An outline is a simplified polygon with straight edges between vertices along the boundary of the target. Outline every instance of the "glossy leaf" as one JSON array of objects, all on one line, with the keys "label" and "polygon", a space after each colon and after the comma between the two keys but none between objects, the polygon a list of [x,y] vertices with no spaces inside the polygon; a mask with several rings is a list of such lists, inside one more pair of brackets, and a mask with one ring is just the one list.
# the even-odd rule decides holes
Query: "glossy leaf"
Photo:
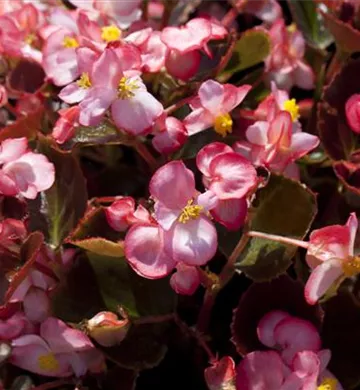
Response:
[{"label": "glossy leaf", "polygon": [[87,196],[86,183],[81,170],[75,157],[69,152],[63,152],[54,145],[50,139],[41,136],[38,147],[40,153],[44,153],[55,166],[55,181],[52,187],[48,190],[42,193],[36,200],[29,202],[30,208],[30,224],[33,230],[42,230],[49,242],[56,247],[60,246],[63,240],[76,225],[85,212],[87,201]]}]

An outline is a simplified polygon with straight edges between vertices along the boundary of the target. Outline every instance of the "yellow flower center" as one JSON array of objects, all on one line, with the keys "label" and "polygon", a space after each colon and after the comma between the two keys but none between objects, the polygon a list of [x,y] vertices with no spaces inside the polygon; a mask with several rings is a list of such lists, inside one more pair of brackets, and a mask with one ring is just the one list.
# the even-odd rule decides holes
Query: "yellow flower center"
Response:
[{"label": "yellow flower center", "polygon": [[38,358],[38,364],[39,368],[45,371],[55,371],[59,369],[59,363],[53,353],[47,353],[49,354],[41,355]]},{"label": "yellow flower center", "polygon": [[360,257],[356,257],[356,256],[349,259],[345,259],[347,260],[343,261],[342,266],[343,272],[346,277],[351,277],[359,274],[360,272]]},{"label": "yellow flower center", "polygon": [[299,119],[300,115],[299,114],[299,107],[296,102],[296,99],[288,99],[290,100],[286,100],[283,105],[283,109],[288,112],[291,116],[293,122]]},{"label": "yellow flower center", "polygon": [[120,29],[114,25],[112,25],[108,26],[102,27],[101,32],[101,38],[106,42],[110,42],[119,40],[119,37],[120,39],[122,33]]},{"label": "yellow flower center", "polygon": [[287,27],[287,29],[289,33],[293,33],[297,31],[297,27],[295,23],[293,23]]},{"label": "yellow flower center", "polygon": [[320,386],[317,387],[317,390],[336,390],[337,384],[337,380],[333,378],[325,378],[320,385]]},{"label": "yellow flower center", "polygon": [[187,202],[187,204],[183,209],[178,219],[180,223],[186,223],[190,220],[194,220],[198,218],[203,210],[203,206],[197,205],[193,205],[193,201],[192,199]]},{"label": "yellow flower center", "polygon": [[77,85],[81,88],[86,89],[90,88],[92,86],[88,73],[84,72],[81,76],[79,80],[77,81]]},{"label": "yellow flower center", "polygon": [[29,45],[32,45],[36,38],[36,35],[32,33],[31,33],[25,37],[24,42]]},{"label": "yellow flower center", "polygon": [[78,41],[74,38],[69,36],[65,36],[63,40],[63,46],[66,48],[75,48],[79,46],[79,45]]},{"label": "yellow flower center", "polygon": [[130,98],[134,96],[134,92],[133,91],[139,88],[138,84],[137,84],[136,80],[130,80],[126,77],[122,77],[119,83],[118,88],[118,97],[121,99],[126,99]]},{"label": "yellow flower center", "polygon": [[215,118],[214,125],[215,132],[219,134],[224,137],[228,134],[232,132],[232,128],[233,122],[230,115],[227,113],[218,116]]}]

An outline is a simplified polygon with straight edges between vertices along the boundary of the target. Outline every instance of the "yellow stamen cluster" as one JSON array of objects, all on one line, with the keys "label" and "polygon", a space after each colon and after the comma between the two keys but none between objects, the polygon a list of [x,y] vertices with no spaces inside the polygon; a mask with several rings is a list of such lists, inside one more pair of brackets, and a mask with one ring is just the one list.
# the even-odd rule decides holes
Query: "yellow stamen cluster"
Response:
[{"label": "yellow stamen cluster", "polygon": [[136,84],[136,80],[131,81],[126,77],[122,77],[119,83],[118,88],[118,97],[121,99],[126,99],[130,98],[134,96],[134,92],[132,92],[140,87]]},{"label": "yellow stamen cluster", "polygon": [[351,277],[360,274],[360,257],[353,257],[349,259],[345,259],[342,264],[342,266],[343,272],[346,277]]},{"label": "yellow stamen cluster", "polygon": [[47,353],[49,354],[41,355],[38,358],[38,364],[39,368],[45,371],[55,371],[59,369],[59,363],[53,353]]},{"label": "yellow stamen cluster", "polygon": [[36,35],[32,33],[31,33],[25,37],[24,42],[29,45],[32,45],[33,43],[36,39]]},{"label": "yellow stamen cluster", "polygon": [[90,88],[92,86],[88,73],[84,72],[81,76],[79,80],[77,81],[77,85],[81,88],[86,89]]},{"label": "yellow stamen cluster", "polygon": [[317,387],[317,390],[336,390],[337,386],[337,380],[333,378],[325,378],[320,385],[320,386]]},{"label": "yellow stamen cluster", "polygon": [[289,33],[293,33],[297,31],[297,27],[295,23],[293,23],[287,27],[287,29]]},{"label": "yellow stamen cluster", "polygon": [[219,134],[224,137],[228,134],[232,132],[232,128],[233,122],[231,117],[228,113],[217,116],[215,119],[214,124],[214,126],[215,132]]},{"label": "yellow stamen cluster", "polygon": [[63,39],[63,46],[66,48],[75,48],[79,46],[79,45],[78,41],[74,38],[69,36],[65,36]]},{"label": "yellow stamen cluster", "polygon": [[198,218],[203,210],[203,206],[195,205],[194,206],[193,201],[192,199],[187,202],[187,204],[183,209],[178,219],[180,223],[186,223],[190,220],[194,220]]},{"label": "yellow stamen cluster", "polygon": [[106,42],[110,42],[119,40],[119,37],[120,39],[122,33],[120,29],[114,25],[110,25],[108,26],[102,27],[101,32],[101,38]]},{"label": "yellow stamen cluster", "polygon": [[300,115],[299,114],[299,107],[296,102],[296,99],[289,99],[291,100],[286,100],[283,105],[283,109],[288,112],[291,116],[293,122],[299,119]]}]

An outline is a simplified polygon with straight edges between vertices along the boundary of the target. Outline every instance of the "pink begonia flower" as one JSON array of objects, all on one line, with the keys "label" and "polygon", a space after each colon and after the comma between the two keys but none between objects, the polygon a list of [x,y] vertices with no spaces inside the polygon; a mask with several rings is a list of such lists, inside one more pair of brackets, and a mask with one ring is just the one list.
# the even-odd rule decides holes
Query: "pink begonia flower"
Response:
[{"label": "pink begonia flower", "polygon": [[3,164],[0,173],[0,193],[10,196],[14,196],[19,194],[29,199],[33,199],[37,197],[38,192],[44,191],[50,188],[53,184],[55,180],[55,174],[54,165],[50,163],[46,156],[28,150],[27,138],[18,138],[16,139],[8,139],[2,142],[0,146],[0,164]]},{"label": "pink begonia flower", "polygon": [[318,300],[324,296],[334,294],[344,279],[354,276],[360,273],[360,258],[354,254],[354,246],[358,225],[358,221],[355,213],[352,213],[349,218],[345,226],[339,225],[333,225],[315,230],[310,234],[309,242],[263,233],[253,231],[248,233],[250,236],[263,238],[298,246],[307,249],[306,261],[312,270],[311,274],[305,286],[305,299],[310,304],[315,304]]},{"label": "pink begonia flower", "polygon": [[287,111],[291,115],[292,123],[292,129],[293,133],[301,131],[301,124],[299,121],[300,116],[299,111],[299,106],[296,101],[296,99],[290,99],[288,92],[284,90],[278,89],[275,83],[271,81],[271,94],[264,99],[259,105],[255,111],[254,115],[257,120],[264,121],[270,121],[274,120],[277,114],[282,111]]},{"label": "pink begonia flower", "polygon": [[198,193],[195,188],[195,180],[192,171],[186,168],[183,162],[179,161],[174,161],[165,165],[157,170],[151,179],[149,186],[150,193],[155,201],[154,208],[155,212],[154,214],[155,218],[164,231],[164,241],[166,250],[171,257],[177,262],[183,262],[189,265],[202,265],[207,263],[215,254],[217,246],[217,234],[214,226],[209,219],[208,215],[208,211],[215,207],[217,200],[213,192],[209,191],[202,194]]},{"label": "pink begonia flower", "polygon": [[132,75],[122,69],[123,63],[119,62],[118,56],[115,50],[109,48],[105,50],[98,60],[94,63],[92,75],[93,79],[93,87],[86,97],[80,104],[80,117],[79,122],[84,125],[94,125],[99,123],[108,108],[111,107],[111,111],[112,117],[116,125],[121,129],[133,135],[137,135],[144,134],[150,130],[155,121],[163,112],[163,106],[147,90],[141,79],[138,75]]},{"label": "pink begonia flower", "polygon": [[345,106],[345,110],[347,121],[347,122],[350,127],[354,132],[359,134],[360,132],[360,94],[353,94],[347,101]]},{"label": "pink begonia flower", "polygon": [[241,103],[252,87],[249,85],[245,85],[238,87],[228,84],[223,85],[213,80],[208,80],[202,84],[198,91],[198,97],[191,102],[191,106],[193,110],[184,120],[184,123],[188,131],[189,135],[193,135],[210,127],[213,126],[216,132],[221,135],[224,136],[232,132],[232,126],[233,122],[229,113],[232,110]]},{"label": "pink begonia flower", "polygon": [[236,374],[235,369],[235,364],[232,358],[228,356],[225,356],[218,361],[212,362],[212,366],[205,369],[204,374],[207,385],[210,390],[227,390],[235,389],[235,378]]},{"label": "pink begonia flower", "polygon": [[153,133],[155,134],[154,138],[152,139],[152,143],[155,149],[160,153],[168,154],[174,152],[179,149],[184,145],[188,138],[187,130],[183,123],[178,119],[174,117],[167,117],[163,114],[156,122],[153,129]]},{"label": "pink begonia flower", "polygon": [[10,317],[6,319],[0,319],[0,341],[9,341],[15,339],[21,335],[29,333],[34,332],[34,326],[30,322],[28,318],[21,312],[17,312]]},{"label": "pink begonia flower", "polygon": [[161,41],[160,37],[161,33],[158,31],[153,31],[150,27],[134,32],[129,35],[125,38],[125,41],[132,43],[140,50],[142,63],[141,68],[143,72],[155,73],[160,71],[165,65],[165,60],[167,52],[167,48],[165,44]]},{"label": "pink begonia flower", "polygon": [[131,324],[128,318],[121,320],[118,319],[117,315],[111,312],[107,312],[103,311],[105,312],[100,312],[90,319],[87,323],[86,328],[88,335],[92,338],[99,344],[103,346],[108,347],[119,345],[123,341],[127,334]]},{"label": "pink begonia flower", "polygon": [[201,59],[201,55],[199,51],[195,50],[184,53],[183,54],[175,50],[168,50],[165,60],[165,66],[167,70],[170,75],[179,79],[183,81],[187,81],[194,76],[197,72],[199,68]]},{"label": "pink begonia flower", "polygon": [[310,89],[314,88],[315,75],[311,67],[304,62],[305,45],[305,41],[301,32],[297,30],[294,24],[287,28],[282,18],[274,23],[269,32],[272,45],[271,52],[265,63],[269,79],[275,81],[278,87],[289,91],[294,85],[304,89]]},{"label": "pink begonia flower", "polygon": [[128,229],[132,225],[138,223],[142,223],[146,222],[151,223],[152,219],[148,211],[141,205],[139,205],[135,209],[135,200],[131,197],[121,197],[120,199],[115,201],[110,206],[105,209],[105,214],[108,222],[111,227],[115,230],[122,232]]},{"label": "pink begonia flower", "polygon": [[56,122],[52,132],[52,136],[58,144],[62,144],[64,143],[73,137],[76,131],[76,129],[79,125],[79,119],[80,111],[79,106],[72,106],[74,107],[65,108],[58,111],[60,118]]},{"label": "pink begonia flower", "polygon": [[248,158],[257,166],[262,165],[275,172],[283,172],[291,164],[318,146],[319,142],[319,137],[303,132],[299,132],[293,133],[292,120],[291,115],[286,111],[282,111],[277,114],[273,120],[269,122],[261,121],[256,122],[247,129],[246,134],[247,141],[243,142],[238,142],[234,145],[234,149],[241,154]]},{"label": "pink begonia flower", "polygon": [[287,313],[280,311],[273,311],[266,314],[259,323],[257,330],[260,341],[269,347],[278,351],[257,351],[247,354],[237,367],[237,374],[236,381],[238,390],[255,390],[259,389],[274,390],[300,390],[321,389],[342,390],[342,386],[332,374],[326,369],[331,357],[331,352],[327,350],[321,350],[321,341],[317,330],[310,322],[291,316]]},{"label": "pink begonia flower", "polygon": [[101,353],[94,346],[86,335],[80,331],[69,327],[63,321],[50,317],[40,325],[40,335],[33,334],[21,336],[11,342],[12,350],[9,361],[13,364],[21,368],[44,376],[65,377],[74,374],[78,377],[82,376],[88,371],[97,373],[102,371],[104,366],[104,359]]},{"label": "pink begonia flower", "polygon": [[164,277],[170,273],[178,263],[184,263],[189,266],[204,265],[215,255],[217,247],[217,233],[207,214],[216,204],[217,200],[215,195],[210,190],[201,195],[196,191],[194,175],[181,161],[172,161],[156,171],[150,182],[150,194],[155,201],[153,217],[157,220],[150,224],[136,224],[130,228],[125,239],[125,251],[126,257],[133,269],[142,276],[152,279]]},{"label": "pink begonia flower", "polygon": [[196,160],[198,169],[202,172],[204,186],[213,192],[218,197],[218,203],[210,212],[213,217],[220,223],[230,230],[237,230],[242,226],[246,218],[248,206],[246,196],[257,186],[257,174],[255,169],[251,163],[245,158],[236,153],[230,146],[219,142],[214,142],[203,147],[197,155]]},{"label": "pink begonia flower", "polygon": [[178,263],[176,267],[176,272],[172,274],[170,281],[170,285],[177,294],[186,295],[193,295],[199,286],[200,284],[200,276],[199,272],[195,266],[190,266],[184,263]]}]

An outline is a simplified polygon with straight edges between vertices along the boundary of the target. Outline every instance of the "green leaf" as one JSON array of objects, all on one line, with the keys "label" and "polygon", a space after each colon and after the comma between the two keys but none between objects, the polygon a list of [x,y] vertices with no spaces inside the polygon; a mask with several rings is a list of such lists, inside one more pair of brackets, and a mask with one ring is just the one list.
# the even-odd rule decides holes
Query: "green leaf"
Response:
[{"label": "green leaf", "polygon": [[[298,182],[273,173],[266,187],[258,191],[255,206],[251,211],[249,229],[261,232],[274,234],[299,239],[303,239],[309,229],[317,210],[316,199],[313,193]],[[265,281],[270,280],[285,272],[291,264],[291,260],[297,250],[295,246],[282,244],[272,241],[259,238],[251,238],[246,247],[237,260],[235,265],[236,269],[244,272],[247,276],[256,281]],[[227,248],[223,251],[228,257],[240,237],[240,233],[237,239],[232,238],[232,245],[227,244]],[[221,250],[223,247],[220,240]]]},{"label": "green leaf", "polygon": [[104,207],[100,206],[101,207],[90,207],[83,218],[75,229],[71,234],[71,236],[66,239],[66,243],[70,243],[81,248],[97,254],[102,255],[120,258],[124,255],[123,241],[121,240],[125,234],[114,231],[107,223]]},{"label": "green leaf", "polygon": [[38,151],[48,157],[55,167],[55,181],[52,187],[48,190],[44,192],[35,200],[29,202],[30,220],[31,230],[41,230],[47,239],[53,246],[58,247],[62,244],[63,240],[76,225],[85,212],[87,203],[87,194],[86,183],[79,165],[75,157],[69,152],[62,151],[52,144],[51,140],[42,136],[39,140]]},{"label": "green leaf", "polygon": [[124,258],[116,258],[103,255],[99,255],[89,252],[88,257],[94,271],[99,289],[108,310],[116,311],[120,305],[125,308],[131,317],[138,318],[144,316],[152,316],[169,314],[174,311],[176,300],[176,296],[169,284],[169,279],[165,278],[156,280],[149,280],[139,276],[131,269]]},{"label": "green leaf", "polygon": [[332,43],[332,38],[328,31],[326,30],[322,16],[319,12],[317,4],[312,0],[303,1],[293,0],[288,0],[288,4],[294,21],[302,32],[307,42],[311,45],[319,48],[324,49]]},{"label": "green leaf", "polygon": [[245,32],[236,43],[233,54],[223,73],[226,75],[231,75],[235,73],[251,67],[260,63],[269,55],[271,46],[268,33],[264,31],[252,29]]}]

